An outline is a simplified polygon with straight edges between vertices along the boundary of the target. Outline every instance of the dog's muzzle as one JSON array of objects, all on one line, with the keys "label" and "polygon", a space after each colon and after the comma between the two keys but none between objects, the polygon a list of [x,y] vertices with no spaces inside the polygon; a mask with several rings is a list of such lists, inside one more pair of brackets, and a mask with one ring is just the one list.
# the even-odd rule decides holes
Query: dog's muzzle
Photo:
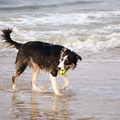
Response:
[{"label": "dog's muzzle", "polygon": [[68,71],[70,67],[64,68],[66,69],[60,69],[62,68],[58,67],[58,70],[64,70]]}]

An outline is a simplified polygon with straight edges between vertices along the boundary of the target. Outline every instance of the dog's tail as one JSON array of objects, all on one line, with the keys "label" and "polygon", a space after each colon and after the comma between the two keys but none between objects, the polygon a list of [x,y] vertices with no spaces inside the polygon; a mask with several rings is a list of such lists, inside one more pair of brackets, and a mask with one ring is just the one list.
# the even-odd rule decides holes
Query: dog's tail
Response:
[{"label": "dog's tail", "polygon": [[11,46],[15,48],[19,49],[22,44],[16,42],[11,39],[10,34],[12,33],[12,29],[5,29],[1,31],[3,32],[2,36],[3,40],[6,40],[3,42],[9,46],[7,47]]}]

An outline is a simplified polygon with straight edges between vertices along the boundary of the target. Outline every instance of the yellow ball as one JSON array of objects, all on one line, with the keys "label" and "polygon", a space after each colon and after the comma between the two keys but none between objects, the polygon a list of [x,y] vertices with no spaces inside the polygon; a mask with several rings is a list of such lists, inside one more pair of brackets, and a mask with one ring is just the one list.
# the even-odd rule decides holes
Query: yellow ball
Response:
[{"label": "yellow ball", "polygon": [[64,69],[65,70],[60,70],[59,73],[61,75],[65,75],[66,74],[66,70]]}]

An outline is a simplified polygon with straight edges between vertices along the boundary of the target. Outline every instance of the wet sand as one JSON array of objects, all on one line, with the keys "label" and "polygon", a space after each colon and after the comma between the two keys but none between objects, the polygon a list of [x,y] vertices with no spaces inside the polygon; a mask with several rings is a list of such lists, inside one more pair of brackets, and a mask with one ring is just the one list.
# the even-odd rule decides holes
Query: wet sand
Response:
[{"label": "wet sand", "polygon": [[[47,119],[51,120],[55,119],[64,120],[78,120],[76,119],[83,120],[120,120],[120,61],[115,58],[108,56],[106,52],[102,52],[96,53],[89,52],[81,53],[83,58],[83,62],[78,62],[78,66],[74,71],[68,72],[68,77],[70,81],[70,86],[65,90],[61,92],[65,95],[61,97],[55,96],[53,90],[49,89],[46,93],[37,93],[32,91],[31,84],[32,70],[28,67],[26,71],[19,77],[16,84],[17,90],[15,91],[11,90],[12,81],[11,79],[13,74],[15,73],[15,64],[14,64],[16,53],[12,52],[6,52],[8,53],[3,52],[0,56],[0,113],[0,119],[12,119],[10,120],[16,119],[16,120],[20,119],[24,119],[28,120],[30,119],[39,120],[37,119],[43,120],[47,120]],[[50,76],[43,72],[40,72],[37,81],[38,86],[46,86],[47,88],[51,88]],[[63,85],[64,83],[62,76],[58,76],[58,82],[59,86]],[[104,59],[101,58],[103,55]]]}]

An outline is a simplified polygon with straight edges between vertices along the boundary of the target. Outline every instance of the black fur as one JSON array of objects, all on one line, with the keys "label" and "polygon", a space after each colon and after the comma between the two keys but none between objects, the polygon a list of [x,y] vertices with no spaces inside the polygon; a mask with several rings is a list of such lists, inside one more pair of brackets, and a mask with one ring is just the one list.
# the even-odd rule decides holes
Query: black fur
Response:
[{"label": "black fur", "polygon": [[[30,42],[24,43],[26,44],[21,44],[16,42],[11,39],[10,34],[12,31],[12,29],[5,29],[1,31],[3,32],[2,36],[5,41],[5,44],[8,44],[8,46],[12,46],[18,49],[19,50],[17,54],[16,61],[16,66],[17,76],[18,76],[23,73],[25,69],[29,64],[32,59],[37,65],[38,65],[41,70],[45,70],[46,72],[50,72],[52,75],[56,77],[58,73],[58,65],[60,61],[59,60],[66,55],[68,55],[67,61],[66,59],[65,61],[66,69],[67,71],[70,67],[70,65],[74,64],[73,68],[75,68],[77,64],[77,60],[79,59],[82,60],[82,59],[79,55],[74,52],[69,50],[69,49],[62,47],[64,46],[59,45],[55,45],[47,43],[36,41]],[[62,55],[61,57],[61,53],[63,53]],[[13,80],[14,82],[14,77]]]},{"label": "black fur", "polygon": [[52,75],[55,76],[57,75],[57,67],[59,63],[60,53],[60,52],[63,48],[63,46],[57,45],[51,45],[53,44],[45,43],[36,41],[34,42],[28,42],[25,44],[21,45],[21,47],[19,49],[16,60],[16,64],[17,70],[21,65],[23,66],[24,64],[24,66],[23,70],[27,66],[31,58],[32,58],[35,63],[39,66],[41,70],[44,70],[48,72],[51,71]]},{"label": "black fur", "polygon": [[5,29],[1,31],[3,32],[2,37],[5,41],[5,44],[8,44],[8,48],[10,46],[14,46],[12,47],[19,49],[22,44],[16,42],[11,39],[10,35],[12,31],[12,29]]}]

